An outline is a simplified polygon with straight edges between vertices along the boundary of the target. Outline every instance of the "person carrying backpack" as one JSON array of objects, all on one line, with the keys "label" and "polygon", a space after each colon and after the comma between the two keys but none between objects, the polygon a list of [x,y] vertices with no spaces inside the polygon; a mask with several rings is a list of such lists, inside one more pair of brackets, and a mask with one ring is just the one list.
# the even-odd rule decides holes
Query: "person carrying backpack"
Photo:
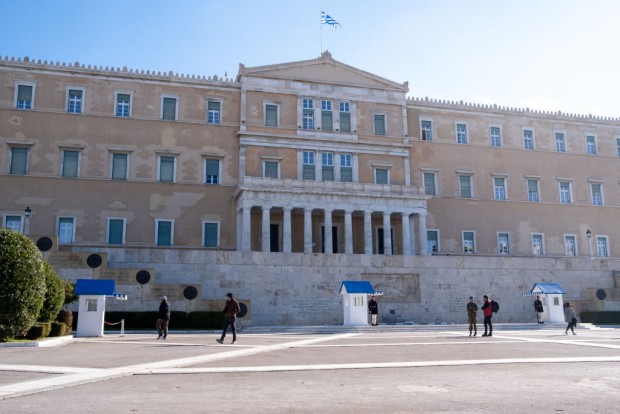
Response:
[{"label": "person carrying backpack", "polygon": [[492,329],[493,331],[492,322],[492,316],[493,312],[492,305],[487,295],[483,295],[484,303],[481,309],[483,310],[484,322],[485,333],[482,335],[483,337],[488,336],[492,336]]}]

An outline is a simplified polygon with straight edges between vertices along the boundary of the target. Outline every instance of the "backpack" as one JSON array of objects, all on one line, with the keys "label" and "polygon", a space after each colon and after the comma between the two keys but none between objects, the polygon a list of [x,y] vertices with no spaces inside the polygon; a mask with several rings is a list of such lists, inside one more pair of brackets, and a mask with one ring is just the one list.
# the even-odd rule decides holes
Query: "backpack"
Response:
[{"label": "backpack", "polygon": [[498,312],[500,307],[499,306],[498,302],[497,302],[493,300],[491,302],[492,313],[496,313]]}]

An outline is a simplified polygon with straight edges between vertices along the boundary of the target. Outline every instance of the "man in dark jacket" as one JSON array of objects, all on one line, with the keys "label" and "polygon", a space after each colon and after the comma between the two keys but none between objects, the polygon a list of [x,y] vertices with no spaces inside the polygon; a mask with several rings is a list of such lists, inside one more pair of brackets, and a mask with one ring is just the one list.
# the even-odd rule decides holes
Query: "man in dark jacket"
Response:
[{"label": "man in dark jacket", "polygon": [[169,303],[166,296],[162,296],[160,304],[158,314],[159,312],[157,323],[156,321],[156,326],[159,335],[156,339],[167,339],[169,321],[170,319],[170,310]]},{"label": "man in dark jacket", "polygon": [[378,309],[378,304],[375,298],[375,296],[371,296],[371,298],[368,303],[368,306],[369,312],[371,316],[371,324],[372,326],[376,326],[378,325],[377,321]]},{"label": "man in dark jacket", "polygon": [[534,301],[534,305],[536,316],[537,316],[538,324],[544,324],[544,321],[541,320],[541,314],[542,314],[544,310],[542,301],[541,301],[539,296],[536,296],[536,300]]},{"label": "man in dark jacket", "polygon": [[236,344],[236,327],[235,329],[236,314],[240,312],[239,303],[233,298],[233,294],[229,292],[226,294],[227,298],[225,306],[223,311],[224,315],[224,321],[222,334],[220,339],[215,339],[218,343],[222,344],[227,332],[229,325],[231,328],[233,336],[233,340],[231,344]]},{"label": "man in dark jacket", "polygon": [[[483,310],[484,322],[485,333],[482,335],[483,337],[488,336],[492,336],[492,306],[487,295],[483,295],[484,303],[481,309]],[[486,332],[488,328],[488,333]]]}]

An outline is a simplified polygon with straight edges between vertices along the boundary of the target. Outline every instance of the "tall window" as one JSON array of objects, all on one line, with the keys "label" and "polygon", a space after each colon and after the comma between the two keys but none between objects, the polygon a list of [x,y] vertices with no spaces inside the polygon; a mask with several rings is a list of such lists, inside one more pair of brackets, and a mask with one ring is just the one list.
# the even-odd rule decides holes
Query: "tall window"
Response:
[{"label": "tall window", "polygon": [[278,125],[278,105],[274,104],[266,104],[265,107],[265,126],[273,127],[277,127]]},{"label": "tall window", "polygon": [[467,129],[467,125],[465,124],[456,124],[456,133],[457,143],[462,144],[467,144],[468,142]]},{"label": "tall window", "polygon": [[586,135],[586,153],[590,155],[594,155],[597,153],[596,144],[596,137],[592,135],[588,135],[587,137]]},{"label": "tall window", "polygon": [[574,235],[564,235],[564,243],[565,255],[568,256],[577,256],[577,250],[576,239]]},{"label": "tall window", "polygon": [[314,99],[304,98],[303,101],[303,129],[310,130],[314,130]]},{"label": "tall window", "polygon": [[334,166],[333,153],[328,153],[325,152],[321,153],[322,173],[322,181],[334,181]]},{"label": "tall window", "polygon": [[616,138],[617,154],[618,157],[620,157],[620,138]]},{"label": "tall window", "polygon": [[351,122],[350,103],[345,101],[339,103],[340,127],[340,131],[350,133],[351,131]]},{"label": "tall window", "polygon": [[167,220],[156,220],[156,244],[159,246],[171,246],[173,243],[173,221]]},{"label": "tall window", "polygon": [[115,117],[131,117],[131,95],[128,93],[116,93],[116,98]]},{"label": "tall window", "polygon": [[321,100],[321,126],[322,130],[327,131],[333,131],[333,118],[332,105],[332,101],[326,100]]},{"label": "tall window", "polygon": [[205,184],[219,184],[220,182],[219,178],[220,174],[220,161],[216,159],[205,159]]},{"label": "tall window", "polygon": [[29,149],[24,147],[10,147],[10,160],[9,173],[13,175],[26,175],[28,171],[28,161]]},{"label": "tall window", "polygon": [[499,200],[505,200],[506,198],[506,179],[503,177],[495,177],[493,178],[494,186],[494,199]]},{"label": "tall window", "polygon": [[32,85],[18,84],[16,94],[15,107],[18,109],[32,109],[33,105],[34,97],[34,86]]},{"label": "tall window", "polygon": [[597,236],[596,238],[597,252],[598,256],[601,257],[607,257],[609,256],[608,247],[608,241],[606,236]]},{"label": "tall window", "polygon": [[501,129],[498,127],[491,127],[490,130],[490,140],[491,146],[496,147],[501,147],[502,143],[501,142]]},{"label": "tall window", "polygon": [[22,216],[18,215],[6,215],[4,221],[4,227],[8,229],[10,229],[16,232],[21,233],[23,232],[23,223]]},{"label": "tall window", "polygon": [[175,182],[175,157],[171,156],[165,156],[161,155],[159,158],[159,182]]},{"label": "tall window", "polygon": [[81,89],[68,89],[68,93],[67,112],[70,113],[76,113],[78,114],[82,113],[83,103],[83,97],[84,91]]},{"label": "tall window", "polygon": [[532,252],[533,255],[543,255],[545,254],[544,249],[544,242],[543,235],[541,234],[532,234],[531,236]]},{"label": "tall window", "polygon": [[125,240],[125,219],[116,219],[110,218],[112,219],[108,219],[108,244],[124,244]]},{"label": "tall window", "polygon": [[264,161],[264,177],[278,179],[279,177],[279,163],[276,161]]},{"label": "tall window", "polygon": [[385,185],[389,184],[389,170],[386,168],[375,168],[375,184],[381,184]]},{"label": "tall window", "polygon": [[603,205],[603,203],[602,184],[598,183],[591,183],[592,203],[594,205]]},{"label": "tall window", "polygon": [[526,130],[523,130],[523,145],[524,149],[534,149],[534,140],[533,131],[528,129],[524,129]]},{"label": "tall window", "polygon": [[431,141],[433,140],[432,129],[432,121],[428,120],[422,120],[420,121],[421,131],[421,140],[427,141]]},{"label": "tall window", "polygon": [[386,118],[384,114],[373,114],[373,131],[374,135],[385,136],[386,134]]},{"label": "tall window", "polygon": [[498,249],[498,254],[510,254],[510,240],[509,233],[498,233],[497,235]]},{"label": "tall window", "polygon": [[475,253],[475,239],[474,232],[470,231],[463,231],[462,235],[463,251],[465,253]]},{"label": "tall window", "polygon": [[459,175],[459,196],[463,198],[471,198],[472,196],[471,176],[469,175]]},{"label": "tall window", "polygon": [[207,100],[207,124],[221,124],[221,101]]},{"label": "tall window", "polygon": [[564,204],[568,204],[572,202],[571,197],[571,193],[570,182],[561,181],[560,183],[559,181],[560,193],[560,202]]},{"label": "tall window", "polygon": [[532,179],[527,179],[527,181],[528,201],[535,202],[541,201],[539,199],[539,185],[538,180]]},{"label": "tall window", "polygon": [[559,132],[555,132],[555,141],[556,151],[559,152],[564,152],[566,151],[565,144],[565,137],[564,133]]},{"label": "tall window", "polygon": [[63,150],[62,167],[61,175],[64,177],[77,177],[79,173],[79,151],[71,150]]},{"label": "tall window", "polygon": [[438,233],[440,233],[436,230],[427,230],[427,253],[432,255],[440,253],[439,252],[439,238]]},{"label": "tall window", "polygon": [[431,172],[424,172],[423,175],[425,194],[434,196],[437,195],[436,192],[436,174]]},{"label": "tall window", "polygon": [[119,180],[126,180],[128,177],[128,169],[129,155],[126,153],[112,153],[111,168],[111,178]]},{"label": "tall window", "polygon": [[303,151],[303,180],[316,180],[315,173],[315,153],[312,151]]},{"label": "tall window", "polygon": [[352,154],[340,154],[340,176],[342,182],[353,182],[352,163]]},{"label": "tall window", "polygon": [[177,120],[177,98],[170,96],[162,96],[162,109],[161,118],[164,120]]},{"label": "tall window", "polygon": [[75,218],[71,217],[59,217],[58,222],[58,242],[62,244],[69,244],[74,243],[75,227]]},{"label": "tall window", "polygon": [[215,222],[205,222],[203,226],[203,246],[213,248],[219,247],[219,223]]}]

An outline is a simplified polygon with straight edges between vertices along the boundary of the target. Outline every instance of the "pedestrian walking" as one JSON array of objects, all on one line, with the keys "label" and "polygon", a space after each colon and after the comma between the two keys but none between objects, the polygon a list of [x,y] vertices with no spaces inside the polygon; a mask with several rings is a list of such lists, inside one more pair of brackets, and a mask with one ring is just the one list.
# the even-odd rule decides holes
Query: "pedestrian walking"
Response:
[{"label": "pedestrian walking", "polygon": [[492,336],[492,329],[493,331],[492,322],[492,306],[487,295],[483,295],[484,303],[481,308],[483,311],[485,333],[481,336],[485,337],[488,336]]},{"label": "pedestrian walking", "polygon": [[469,301],[466,306],[467,313],[468,317],[469,327],[469,336],[472,337],[472,329],[474,338],[477,334],[476,318],[478,307],[474,300],[474,296],[470,296]]},{"label": "pedestrian walking", "polygon": [[237,343],[237,337],[235,324],[236,320],[236,314],[240,312],[240,307],[238,302],[233,298],[233,294],[229,292],[225,295],[227,297],[225,306],[223,311],[224,315],[223,330],[220,338],[215,340],[222,345],[227,332],[229,325],[233,335],[233,339],[231,343],[233,345]]},{"label": "pedestrian walking", "polygon": [[568,335],[568,330],[570,329],[571,330],[573,335],[577,335],[574,330],[575,327],[577,323],[577,319],[575,315],[573,307],[570,303],[571,302],[566,302],[564,305],[564,312],[565,320],[568,324],[565,331],[565,335]]},{"label": "pedestrian walking", "polygon": [[156,326],[158,333],[157,340],[167,338],[169,322],[170,318],[170,308],[169,303],[166,296],[162,296],[158,312],[158,318],[156,322]]},{"label": "pedestrian walking", "polygon": [[378,304],[376,300],[375,296],[371,296],[371,298],[368,303],[369,314],[371,315],[371,324],[372,326],[376,326],[378,325],[377,321],[378,313]]},{"label": "pedestrian walking", "polygon": [[541,301],[539,296],[536,296],[536,300],[534,302],[534,307],[538,323],[539,324],[544,324],[544,321],[542,321],[541,317],[544,310],[542,301]]}]

